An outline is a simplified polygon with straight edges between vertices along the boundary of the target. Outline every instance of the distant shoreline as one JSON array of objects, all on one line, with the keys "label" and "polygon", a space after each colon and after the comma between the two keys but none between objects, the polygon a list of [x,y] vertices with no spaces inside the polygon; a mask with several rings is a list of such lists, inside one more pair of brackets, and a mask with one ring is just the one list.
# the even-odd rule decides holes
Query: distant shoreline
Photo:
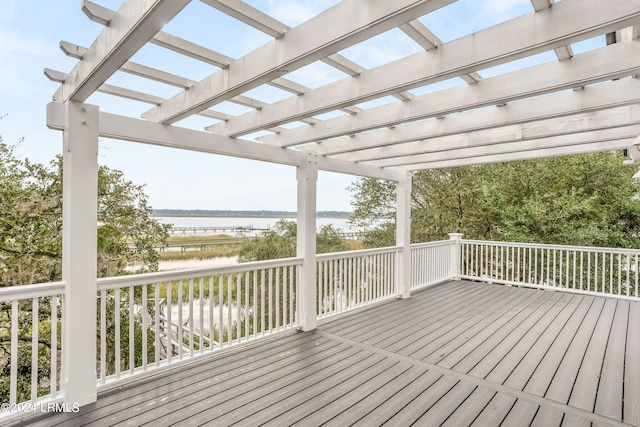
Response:
[{"label": "distant shoreline", "polygon": [[[296,212],[253,211],[203,211],[181,212],[178,210],[155,210],[152,215],[154,217],[178,217],[183,218],[187,217],[202,218],[289,218],[296,219]],[[348,212],[330,211],[320,211],[316,213],[318,218],[343,219],[348,219],[352,215]]]}]

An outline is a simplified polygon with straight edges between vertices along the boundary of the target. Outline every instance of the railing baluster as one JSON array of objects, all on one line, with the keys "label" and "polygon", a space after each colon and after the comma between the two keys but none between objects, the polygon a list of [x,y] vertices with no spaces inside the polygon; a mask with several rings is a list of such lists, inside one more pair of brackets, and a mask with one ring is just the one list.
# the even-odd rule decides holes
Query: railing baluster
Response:
[{"label": "railing baluster", "polygon": [[265,269],[261,269],[261,279],[260,283],[261,291],[261,305],[260,309],[261,315],[261,333],[264,337],[265,331],[265,312],[266,308],[265,301]]},{"label": "railing baluster", "polygon": [[178,305],[177,303],[178,311],[177,339],[178,345],[178,359],[183,360],[184,335],[183,324],[184,319],[183,318],[184,303],[183,302],[183,281],[179,279],[178,284]]},{"label": "railing baluster", "polygon": [[31,372],[31,400],[34,401],[38,398],[38,358],[39,342],[38,338],[39,318],[39,300],[37,296],[32,299],[32,349]]},{"label": "railing baluster", "polygon": [[134,301],[134,288],[132,285],[129,289],[129,347],[129,369],[130,375],[133,375],[135,366],[135,348],[134,311],[135,302]]},{"label": "railing baluster", "polygon": [[204,277],[200,277],[199,280],[199,349],[201,354],[204,353],[204,320]]},{"label": "railing baluster", "polygon": [[[155,320],[154,331],[156,336],[155,340],[156,344],[155,353],[155,360],[156,366],[160,366],[160,283],[155,283],[153,286],[153,291],[155,302]],[[168,352],[171,355],[171,336],[167,342]],[[171,312],[171,305],[169,305],[169,312]],[[171,304],[171,299],[169,299],[169,304]]]},{"label": "railing baluster", "polygon": [[106,348],[107,344],[106,335],[106,291],[102,290],[100,293],[100,370],[100,374],[101,382],[103,385],[106,381]]},{"label": "railing baluster", "polygon": [[[285,330],[289,324],[287,309],[288,305],[287,306],[288,299],[287,295],[288,291],[288,275],[289,267],[285,267],[283,270],[282,294],[283,300],[282,308],[283,314],[283,326]],[[317,314],[320,314],[320,310],[318,310]]]},{"label": "railing baluster", "polygon": [[57,295],[53,295],[50,300],[51,306],[51,350],[50,373],[51,371],[50,380],[50,393],[53,399],[57,394],[57,370],[58,365],[57,360],[58,360],[57,353],[58,349],[57,344],[57,336],[58,315],[57,311],[58,303],[58,299]]},{"label": "railing baluster", "polygon": [[17,388],[18,354],[18,348],[19,344],[18,337],[18,318],[19,314],[18,305],[18,301],[14,300],[11,304],[11,360],[10,367],[11,365],[10,376],[10,403],[17,403]]},{"label": "railing baluster", "polygon": [[141,308],[142,324],[142,370],[145,371],[147,370],[147,359],[148,345],[147,341],[148,337],[147,333],[148,325],[148,285],[142,285],[142,310]]},{"label": "railing baluster", "polygon": [[120,288],[116,288],[114,297],[115,303],[115,308],[114,312],[115,320],[115,374],[117,379],[120,378],[121,366],[121,356],[120,317]]},{"label": "railing baluster", "polygon": [[276,297],[275,295],[276,301],[276,324],[275,326],[276,330],[280,330],[280,267],[276,267],[276,273],[275,277],[276,283],[275,289]]},{"label": "railing baluster", "polygon": [[237,342],[241,342],[241,334],[242,330],[241,313],[242,289],[242,274],[236,274],[236,283],[235,287],[236,291],[236,328]]},{"label": "railing baluster", "polygon": [[[168,363],[171,363],[173,354],[173,335],[172,314],[173,302],[172,295],[173,281],[165,281],[167,299],[166,300],[166,306],[167,312],[166,317],[167,319],[165,327],[165,333],[167,344],[167,359]],[[159,321],[158,314],[160,309],[159,292],[156,295],[156,331],[158,331]],[[156,367],[159,363],[159,347],[156,347]]]},{"label": "railing baluster", "polygon": [[[249,293],[250,288],[249,285],[249,272],[245,272],[245,281],[244,279],[245,287],[245,302],[244,307],[245,307],[244,311],[245,333],[244,335],[246,340],[248,340],[250,335],[249,330],[249,322],[250,324],[249,313],[250,302]],[[285,282],[286,280],[286,268],[285,270]]]},{"label": "railing baluster", "polygon": [[253,308],[253,318],[254,338],[258,337],[257,336],[258,328],[258,310],[257,306],[258,302],[258,270],[253,270],[253,286],[254,290],[253,295],[254,299]]},{"label": "railing baluster", "polygon": [[227,303],[226,307],[227,313],[227,343],[230,345],[232,342],[233,329],[232,324],[232,277],[231,273],[227,273]]},{"label": "railing baluster", "polygon": [[638,295],[638,277],[640,274],[640,273],[638,270],[638,255],[637,253],[634,257],[636,261],[636,269],[634,270],[636,278],[636,284],[635,291],[636,291],[634,295],[637,299]]}]

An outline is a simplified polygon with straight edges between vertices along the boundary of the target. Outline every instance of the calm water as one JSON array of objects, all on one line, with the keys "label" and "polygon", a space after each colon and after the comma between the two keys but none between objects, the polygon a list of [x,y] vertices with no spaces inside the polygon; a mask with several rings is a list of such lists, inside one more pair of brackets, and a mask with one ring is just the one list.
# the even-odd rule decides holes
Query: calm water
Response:
[{"label": "calm water", "polygon": [[[264,218],[260,217],[256,218],[230,217],[155,217],[160,221],[167,224],[173,224],[174,227],[202,227],[225,226],[252,226],[256,228],[272,228],[280,218]],[[163,271],[213,267],[224,265],[237,264],[237,257],[222,257],[206,260],[194,260],[160,261],[159,270]],[[358,231],[350,228],[347,219],[337,218],[317,218],[317,227],[330,224],[344,232]],[[288,220],[296,220],[293,218],[285,218]],[[228,231],[223,234],[231,234]]]},{"label": "calm water", "polygon": [[[236,217],[155,217],[160,221],[167,224],[172,224],[176,227],[219,226],[247,226],[251,225],[256,228],[272,228],[275,223],[282,218],[270,218],[254,217],[250,218]],[[358,231],[350,228],[347,219],[339,218],[317,218],[317,227],[330,224],[344,232]],[[295,218],[286,218],[284,219],[295,221]]]}]

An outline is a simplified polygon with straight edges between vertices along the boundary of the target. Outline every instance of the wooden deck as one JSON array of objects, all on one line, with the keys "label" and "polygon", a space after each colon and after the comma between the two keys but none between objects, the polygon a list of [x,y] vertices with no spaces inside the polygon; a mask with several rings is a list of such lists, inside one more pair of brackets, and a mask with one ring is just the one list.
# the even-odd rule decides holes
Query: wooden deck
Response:
[{"label": "wooden deck", "polygon": [[397,300],[321,323],[315,332],[290,334],[231,351],[101,396],[97,402],[82,408],[79,413],[58,414],[34,421],[38,426],[67,425],[200,425],[341,426],[345,425],[494,426],[605,426],[640,425],[640,302],[457,281],[416,293],[408,300]]}]

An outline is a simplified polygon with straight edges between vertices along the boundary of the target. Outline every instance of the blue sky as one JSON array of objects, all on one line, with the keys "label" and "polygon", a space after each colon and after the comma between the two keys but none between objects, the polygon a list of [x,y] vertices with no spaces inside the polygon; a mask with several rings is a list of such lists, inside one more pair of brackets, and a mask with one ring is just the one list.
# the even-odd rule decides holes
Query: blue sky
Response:
[{"label": "blue sky", "polygon": [[[2,0],[3,11],[0,17],[0,104],[0,133],[5,143],[15,143],[23,139],[18,153],[37,162],[48,162],[62,150],[62,133],[46,129],[45,108],[58,86],[43,75],[44,67],[69,72],[77,60],[66,57],[57,45],[62,40],[88,47],[104,27],[91,21],[81,11],[80,0]],[[137,184],[146,184],[146,191],[154,208],[211,209],[296,210],[295,170],[291,167],[104,139],[100,143],[99,163],[124,171],[126,177]],[[193,2],[163,30],[237,59],[268,41],[270,37],[218,12],[197,0]],[[530,0],[461,0],[420,20],[445,42],[532,11]],[[339,53],[368,69],[420,51],[420,47],[399,30],[395,29]],[[215,67],[186,58],[153,45],[147,45],[133,57],[134,61],[181,75],[197,81],[216,71]],[[339,0],[244,0],[249,4],[272,15],[292,27],[336,4]],[[350,210],[350,195],[346,188],[355,177],[321,172],[318,190],[318,210]],[[289,74],[287,78],[313,88],[347,77],[340,72],[322,63],[316,63]],[[179,89],[118,72],[108,82],[164,97],[173,96]],[[96,93],[86,102],[99,105],[102,110],[137,117],[151,106],[131,101],[115,99]],[[553,52],[548,52],[519,62],[481,71],[481,75],[487,77],[554,59]],[[262,101],[274,102],[291,95],[269,86],[262,86],[245,94]],[[411,91],[417,95],[464,83],[459,78]],[[214,122],[201,118],[189,118],[178,125],[200,129]],[[226,102],[214,108],[230,114],[239,114],[249,109]],[[573,46],[576,53],[604,45],[601,38]],[[95,0],[101,5],[117,11],[121,0]],[[366,108],[397,100],[389,98],[359,106]],[[329,118],[335,113],[318,117]]]}]

